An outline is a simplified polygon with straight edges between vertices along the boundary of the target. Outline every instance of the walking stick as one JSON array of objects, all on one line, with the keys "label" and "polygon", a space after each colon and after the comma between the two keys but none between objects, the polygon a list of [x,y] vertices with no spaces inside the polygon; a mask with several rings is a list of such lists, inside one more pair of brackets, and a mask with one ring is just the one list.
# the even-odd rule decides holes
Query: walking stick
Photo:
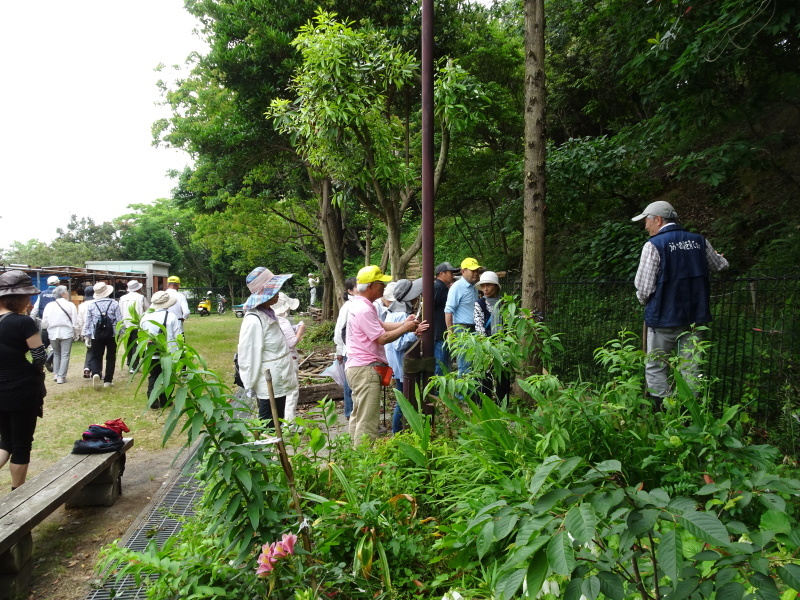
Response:
[{"label": "walking stick", "polygon": [[[307,553],[307,565],[310,565],[311,555],[311,544],[306,527],[304,525],[304,519],[300,502],[299,496],[296,489],[292,466],[287,454],[283,438],[281,425],[277,416],[278,414],[270,369],[264,369],[264,375],[267,385],[273,423],[275,427],[277,441],[277,445],[280,461],[287,478],[287,482],[292,498],[294,507],[298,516],[298,521],[301,526],[300,533],[303,541],[303,545]],[[315,577],[311,576],[312,584],[316,588]]]}]

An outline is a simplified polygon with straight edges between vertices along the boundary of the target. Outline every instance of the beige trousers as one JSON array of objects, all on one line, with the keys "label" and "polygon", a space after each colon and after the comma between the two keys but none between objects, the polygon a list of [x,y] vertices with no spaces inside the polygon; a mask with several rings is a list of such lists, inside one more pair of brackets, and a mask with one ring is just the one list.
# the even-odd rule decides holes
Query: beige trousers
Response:
[{"label": "beige trousers", "polygon": [[346,372],[347,381],[352,391],[353,408],[349,422],[349,432],[353,441],[354,447],[360,445],[365,435],[371,441],[377,438],[380,419],[380,404],[381,386],[379,374],[370,366],[362,366],[360,367],[347,367]]}]

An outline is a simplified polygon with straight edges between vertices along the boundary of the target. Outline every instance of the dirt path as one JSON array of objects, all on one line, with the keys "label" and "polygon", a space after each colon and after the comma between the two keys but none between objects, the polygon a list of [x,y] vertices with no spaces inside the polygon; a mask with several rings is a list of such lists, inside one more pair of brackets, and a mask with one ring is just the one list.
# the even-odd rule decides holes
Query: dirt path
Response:
[{"label": "dirt path", "polygon": [[144,452],[134,447],[128,454],[126,469],[122,480],[123,494],[113,507],[91,507],[75,509],[60,508],[33,531],[34,547],[32,585],[27,598],[41,600],[83,600],[98,581],[98,576],[94,571],[98,553],[103,546],[122,537],[128,528],[148,506],[164,485],[170,482],[176,471],[171,465],[176,453],[174,449]]}]

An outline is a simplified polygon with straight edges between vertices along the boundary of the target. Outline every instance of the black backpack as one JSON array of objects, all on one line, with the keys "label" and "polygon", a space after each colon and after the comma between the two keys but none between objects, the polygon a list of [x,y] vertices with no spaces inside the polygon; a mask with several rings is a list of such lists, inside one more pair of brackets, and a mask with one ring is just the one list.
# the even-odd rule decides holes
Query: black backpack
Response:
[{"label": "black backpack", "polygon": [[98,311],[100,311],[100,315],[95,325],[94,334],[94,339],[104,341],[110,340],[114,338],[115,334],[114,326],[108,316],[108,309],[112,303],[108,300],[107,305],[106,312],[103,312],[98,305]]}]

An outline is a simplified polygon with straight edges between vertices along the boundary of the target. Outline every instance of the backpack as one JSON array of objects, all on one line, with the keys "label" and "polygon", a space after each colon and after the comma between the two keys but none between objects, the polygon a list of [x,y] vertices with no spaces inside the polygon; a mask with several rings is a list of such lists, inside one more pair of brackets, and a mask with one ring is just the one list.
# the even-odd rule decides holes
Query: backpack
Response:
[{"label": "backpack", "polygon": [[103,312],[100,308],[97,302],[95,303],[98,307],[98,311],[100,311],[100,315],[95,325],[94,336],[93,336],[95,340],[105,341],[113,339],[115,335],[115,330],[110,318],[108,316],[108,309],[112,303],[108,300],[106,312]]}]

